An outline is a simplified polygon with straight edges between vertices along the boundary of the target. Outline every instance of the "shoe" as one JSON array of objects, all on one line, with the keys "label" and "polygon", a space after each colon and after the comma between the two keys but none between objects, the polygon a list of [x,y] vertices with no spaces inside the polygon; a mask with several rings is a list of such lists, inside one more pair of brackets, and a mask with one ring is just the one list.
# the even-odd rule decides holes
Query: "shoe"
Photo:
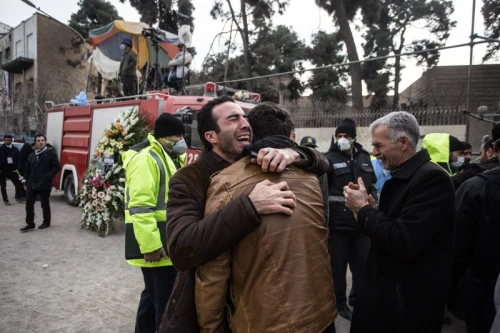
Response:
[{"label": "shoe", "polygon": [[15,200],[19,203],[25,203],[25,200],[27,199],[23,198],[19,198]]},{"label": "shoe", "polygon": [[44,223],[42,224],[37,228],[39,229],[43,229],[48,228],[51,226],[49,225]]},{"label": "shoe", "polygon": [[4,204],[7,206],[11,206],[11,204],[7,199],[5,202],[4,200]]},{"label": "shoe", "polygon": [[442,325],[452,325],[452,321],[451,320],[448,316],[444,315],[442,323]]},{"label": "shoe", "polygon": [[337,308],[339,315],[349,321],[353,320],[352,319],[352,313],[351,309],[346,305],[348,304],[344,304],[342,305],[337,305]]},{"label": "shoe", "polygon": [[24,232],[29,231],[35,228],[35,224],[31,225],[27,225],[20,229],[20,231]]}]

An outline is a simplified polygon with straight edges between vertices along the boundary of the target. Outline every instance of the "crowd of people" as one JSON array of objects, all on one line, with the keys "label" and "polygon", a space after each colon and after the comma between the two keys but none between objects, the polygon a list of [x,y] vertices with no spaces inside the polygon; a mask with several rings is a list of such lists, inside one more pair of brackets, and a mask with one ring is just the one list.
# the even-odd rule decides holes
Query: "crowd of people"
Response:
[{"label": "crowd of people", "polygon": [[[126,171],[125,204],[125,257],[130,265],[141,268],[144,284],[137,311],[135,332],[335,332],[335,320],[339,314],[351,322],[351,333],[380,332],[439,332],[446,321],[445,308],[457,318],[465,321],[468,333],[500,333],[500,321],[494,302],[500,303],[500,257],[498,208],[500,204],[500,124],[494,125],[490,138],[482,144],[478,163],[472,161],[470,145],[449,134],[433,133],[424,136],[422,149],[417,148],[420,138],[420,127],[415,117],[408,112],[393,112],[373,122],[370,127],[373,150],[369,153],[357,141],[357,126],[353,119],[344,119],[336,129],[328,152],[320,154],[314,137],[304,137],[297,145],[293,119],[286,109],[274,103],[261,103],[247,113],[229,96],[210,100],[197,114],[198,132],[204,147],[197,162],[185,165],[185,126],[177,116],[163,114],[156,120],[154,130],[144,142],[123,153],[123,165]],[[60,169],[58,157],[43,135],[37,135],[33,146],[26,143],[20,151],[12,145],[12,137],[6,135],[0,151],[0,182],[4,204],[10,205],[5,188],[7,178],[15,185],[15,200],[26,205],[26,224],[20,231],[34,230],[34,206],[36,198],[40,198],[43,214],[42,230],[51,226],[49,198],[53,179]],[[352,287],[348,296],[346,276],[348,265],[352,274]]]},{"label": "crowd of people", "polygon": [[[494,125],[490,140],[481,145],[480,163],[471,163],[471,146],[448,134],[428,134],[423,138],[423,149],[416,149],[420,138],[419,123],[409,112],[392,112],[371,124],[373,152],[369,153],[357,141],[357,128],[354,120],[346,119],[336,128],[329,151],[321,155],[313,137],[304,137],[299,146],[295,142],[294,123],[288,111],[275,103],[260,103],[246,114],[231,97],[220,97],[208,102],[197,114],[198,131],[205,148],[196,162],[184,166],[185,143],[182,122],[176,117],[162,115],[157,119],[154,132],[147,141],[125,154],[126,182],[126,257],[131,265],[141,267],[145,286],[141,296],[136,322],[136,332],[335,332],[335,318],[339,315],[351,321],[351,332],[440,332],[445,321],[445,306],[459,319],[465,319],[468,332],[498,333],[500,323],[495,321],[494,291],[500,271],[500,249],[495,240],[500,230],[497,208],[500,190],[500,125]],[[346,294],[347,265],[352,272],[353,284],[350,294]]]}]

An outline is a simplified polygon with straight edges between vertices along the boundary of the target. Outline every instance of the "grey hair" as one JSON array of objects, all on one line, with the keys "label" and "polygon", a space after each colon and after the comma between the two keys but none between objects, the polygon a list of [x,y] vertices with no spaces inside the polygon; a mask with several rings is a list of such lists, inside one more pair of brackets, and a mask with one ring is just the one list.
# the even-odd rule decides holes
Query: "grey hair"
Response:
[{"label": "grey hair", "polygon": [[408,137],[411,147],[416,148],[420,137],[419,125],[415,117],[411,114],[407,112],[403,111],[395,111],[397,112],[392,112],[380,118],[373,122],[370,126],[370,131],[373,135],[374,130],[378,127],[382,125],[386,125],[389,133],[387,133],[391,143],[395,143],[398,139],[404,136]]}]

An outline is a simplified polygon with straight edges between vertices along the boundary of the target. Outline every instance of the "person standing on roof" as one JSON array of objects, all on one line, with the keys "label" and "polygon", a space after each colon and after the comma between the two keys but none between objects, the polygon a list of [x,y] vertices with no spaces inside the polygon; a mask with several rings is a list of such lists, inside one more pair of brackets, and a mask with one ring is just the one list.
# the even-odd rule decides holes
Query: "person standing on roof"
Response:
[{"label": "person standing on roof", "polygon": [[465,160],[464,156],[462,154],[464,150],[463,143],[455,137],[449,134],[443,133],[432,133],[426,135],[423,140],[423,146],[429,153],[432,162],[438,165],[451,176],[455,175],[460,167],[464,164]]},{"label": "person standing on roof", "polygon": [[166,85],[178,91],[182,88],[181,87],[178,79],[183,79],[188,73],[189,69],[188,67],[192,59],[192,55],[187,51],[184,44],[180,43],[178,45],[178,52],[174,58],[174,59],[169,62],[170,72],[169,74],[164,76],[163,80]]},{"label": "person standing on roof", "polygon": [[125,51],[124,52],[121,60],[118,74],[121,80],[123,92],[124,96],[133,96],[137,94],[137,76],[136,72],[137,62],[137,57],[136,53],[132,49],[133,44],[130,39],[127,38],[122,41],[120,48]]},{"label": "person standing on roof", "polygon": [[[370,240],[356,220],[352,212],[346,208],[343,188],[351,182],[356,183],[361,176],[369,192],[376,201],[377,195],[375,186],[376,178],[370,159],[370,155],[356,140],[356,125],[354,120],[348,118],[343,120],[336,129],[330,149],[324,156],[330,161],[330,169],[328,173],[329,193],[329,228],[331,232],[330,249],[331,260],[337,306],[340,316],[351,321],[352,313],[347,305],[346,292],[346,275],[348,262],[352,273],[354,290],[361,290],[361,286],[367,257],[370,249]],[[349,296],[350,304],[354,304],[355,293]]]},{"label": "person standing on roof", "polygon": [[168,113],[163,113],[155,122],[154,134],[149,134],[145,141],[133,147],[123,155],[124,167],[126,171],[125,216],[125,256],[129,265],[141,268],[144,279],[145,287],[141,294],[136,320],[135,332],[156,332],[161,322],[161,318],[173,288],[177,273],[167,255],[166,219],[167,215],[166,208],[169,189],[168,183],[173,174],[184,165],[187,146],[184,140],[185,128],[180,119]]}]

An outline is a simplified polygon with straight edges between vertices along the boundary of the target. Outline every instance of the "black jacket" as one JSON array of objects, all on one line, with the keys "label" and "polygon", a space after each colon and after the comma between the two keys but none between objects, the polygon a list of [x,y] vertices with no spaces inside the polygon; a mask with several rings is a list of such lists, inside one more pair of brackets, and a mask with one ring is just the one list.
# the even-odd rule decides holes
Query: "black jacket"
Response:
[{"label": "black jacket", "polygon": [[28,158],[24,175],[27,187],[34,190],[45,191],[50,191],[52,188],[52,179],[60,171],[60,164],[56,154],[52,148],[47,148],[44,152],[37,156],[34,151]]},{"label": "black jacket", "polygon": [[358,212],[358,221],[366,230],[371,242],[371,247],[367,261],[362,289],[358,291],[350,333],[428,333],[441,332],[442,322],[451,274],[453,254],[453,234],[455,219],[455,192],[449,176],[438,166],[430,161],[429,153],[424,149],[402,164],[398,170],[392,172],[392,178],[385,182],[378,210],[367,205]]},{"label": "black jacket", "polygon": [[[0,146],[0,170],[3,172],[10,172],[18,169],[19,163],[19,150],[13,145],[12,144],[12,148],[9,148],[4,144]],[[12,163],[8,164],[8,157],[12,158]]]},{"label": "black jacket", "polygon": [[119,70],[119,77],[126,76],[136,76],[137,58],[137,57],[136,53],[132,50],[127,50],[123,55],[120,63]]},{"label": "black jacket", "polygon": [[[230,165],[219,156],[203,150],[198,160],[178,170],[170,180],[167,207],[167,239],[169,256],[178,273],[172,293],[163,315],[159,333],[200,333],[197,321],[194,293],[196,267],[212,260],[235,245],[246,235],[260,224],[260,218],[256,212],[248,196],[239,197],[216,213],[204,218],[206,193],[210,184],[210,178],[213,174],[222,170]],[[322,154],[312,148],[302,147],[293,148],[302,154],[306,162],[300,165],[304,170],[313,172],[320,176],[326,172],[328,165]]]},{"label": "black jacket", "polygon": [[30,144],[29,143],[25,143],[21,149],[20,152],[19,171],[21,175],[24,175],[25,170],[28,158],[28,157],[34,150]]},{"label": "black jacket", "polygon": [[496,281],[500,272],[500,216],[499,212],[500,202],[500,167],[497,160],[497,168],[483,173],[465,182],[457,192],[456,204],[457,208],[457,219],[455,235],[455,260],[465,264],[466,271],[461,283],[462,288],[476,291],[479,297],[489,295],[485,301],[489,303],[493,310],[493,293]]},{"label": "black jacket", "polygon": [[461,172],[451,177],[456,190],[458,190],[461,185],[466,181],[471,178],[486,171],[493,169],[499,165],[499,160],[497,156],[485,162],[477,164],[475,163],[470,164]]},{"label": "black jacket", "polygon": [[329,202],[329,226],[330,230],[337,230],[359,232],[364,231],[356,221],[352,212],[345,207],[345,201],[343,193],[343,187],[348,185],[350,181],[357,184],[359,177],[362,177],[364,183],[367,188],[368,193],[372,195],[377,201],[377,192],[375,186],[376,182],[376,178],[370,158],[370,154],[358,143],[354,143],[354,154],[352,158],[349,152],[342,152],[339,148],[332,137],[332,144],[325,156],[329,161],[330,167],[328,174]]}]

